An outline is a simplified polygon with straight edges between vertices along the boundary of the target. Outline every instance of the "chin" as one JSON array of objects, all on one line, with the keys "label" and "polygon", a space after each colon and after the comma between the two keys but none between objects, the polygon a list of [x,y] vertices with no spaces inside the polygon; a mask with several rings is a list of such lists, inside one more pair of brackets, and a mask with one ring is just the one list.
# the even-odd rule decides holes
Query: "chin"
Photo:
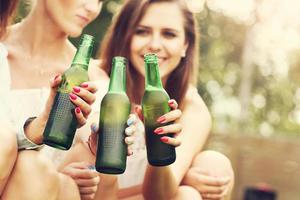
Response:
[{"label": "chin", "polygon": [[73,29],[68,29],[70,30],[66,33],[71,37],[74,38],[79,37],[82,33],[83,29],[81,28],[71,28]]}]

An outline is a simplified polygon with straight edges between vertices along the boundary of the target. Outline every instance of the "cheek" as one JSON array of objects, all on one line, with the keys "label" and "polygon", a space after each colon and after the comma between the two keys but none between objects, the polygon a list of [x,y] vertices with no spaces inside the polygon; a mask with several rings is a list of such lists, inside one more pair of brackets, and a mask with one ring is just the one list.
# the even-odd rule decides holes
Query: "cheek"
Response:
[{"label": "cheek", "polygon": [[185,49],[185,45],[183,41],[179,40],[175,41],[173,41],[172,43],[172,41],[168,43],[168,48],[171,54],[175,56],[177,55],[181,55],[182,51]]},{"label": "cheek", "polygon": [[146,37],[141,37],[135,36],[132,38],[131,47],[131,51],[143,51],[147,46],[148,42],[148,38]]}]

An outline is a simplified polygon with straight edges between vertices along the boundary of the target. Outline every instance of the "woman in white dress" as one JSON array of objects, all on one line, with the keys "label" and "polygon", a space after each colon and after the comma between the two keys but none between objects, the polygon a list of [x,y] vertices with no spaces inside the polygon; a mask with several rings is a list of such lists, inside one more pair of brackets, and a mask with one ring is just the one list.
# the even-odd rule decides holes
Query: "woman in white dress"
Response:
[{"label": "woman in white dress", "polygon": [[[136,146],[133,156],[128,159],[128,166],[125,174],[120,176],[120,183],[123,188],[120,192],[120,197],[131,199],[142,199],[141,193],[145,199],[193,199],[218,200],[229,198],[233,183],[233,172],[230,161],[222,154],[212,151],[205,151],[201,152],[209,134],[211,126],[211,119],[208,109],[196,89],[194,80],[197,76],[198,66],[196,61],[198,56],[198,40],[196,22],[192,14],[187,8],[185,0],[131,0],[126,2],[115,19],[108,32],[101,48],[101,67],[109,74],[111,69],[109,63],[111,58],[117,54],[128,58],[129,62],[127,74],[128,80],[128,95],[132,103],[140,105],[144,90],[145,75],[143,55],[147,53],[156,53],[159,60],[159,68],[162,81],[164,87],[171,97],[177,101],[179,108],[177,108],[177,103],[173,101],[172,111],[157,120],[161,122],[162,128],[155,131],[160,134],[174,133],[176,138],[162,137],[164,142],[176,146],[181,142],[180,146],[176,148],[177,157],[175,162],[169,166],[163,167],[155,167],[147,165],[144,140],[142,133],[135,142]],[[176,120],[174,125],[166,125],[165,123]],[[137,112],[141,112],[138,107]]]},{"label": "woman in white dress", "polygon": [[[8,29],[7,34],[1,41],[4,54],[2,61],[6,64],[0,67],[3,72],[0,80],[1,88],[7,88],[1,96],[1,101],[6,109],[5,116],[18,136],[18,149],[36,149],[42,142],[42,135],[56,91],[57,86],[61,80],[61,74],[69,67],[77,49],[69,42],[68,37],[77,37],[81,34],[84,27],[97,17],[102,7],[102,1],[96,0],[36,0],[31,11],[27,17],[19,23],[12,26]],[[64,166],[57,169],[57,165],[62,162],[61,152],[44,146],[41,153],[37,151],[20,151],[13,171],[0,197],[4,200],[18,199],[27,200],[42,200],[55,199],[72,200],[81,199],[86,200],[94,198],[100,180],[98,172],[89,169],[93,167],[93,163],[78,154],[89,149],[79,150],[73,146],[70,151],[77,152],[77,160],[71,160],[64,161]],[[90,133],[89,127],[83,126],[92,110],[91,104],[96,100],[97,82],[87,82],[78,87],[74,88],[70,98],[77,108],[76,116],[82,131]],[[101,84],[107,84],[108,78],[100,69],[90,64],[89,71],[91,80],[101,79]],[[109,192],[109,187],[101,190],[103,195]],[[96,109],[99,107],[99,97],[98,102],[94,104]],[[53,158],[54,163],[50,160],[49,156]],[[49,91],[49,78],[51,88]],[[96,146],[92,145],[93,151]],[[100,93],[105,91],[97,91]]]}]

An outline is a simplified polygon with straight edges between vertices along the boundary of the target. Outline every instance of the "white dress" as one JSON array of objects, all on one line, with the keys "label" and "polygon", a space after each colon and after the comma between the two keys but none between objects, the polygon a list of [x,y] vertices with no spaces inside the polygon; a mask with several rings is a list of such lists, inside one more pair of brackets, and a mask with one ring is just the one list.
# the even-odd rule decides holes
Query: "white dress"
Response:
[{"label": "white dress", "polygon": [[[49,93],[49,88],[29,89],[25,89],[11,90],[11,80],[9,67],[7,59],[7,51],[4,45],[0,43],[0,120],[8,120],[17,133],[22,132],[24,123],[29,117],[37,116],[43,109]],[[118,176],[119,184],[120,188],[124,188],[134,186],[142,183],[143,181],[145,171],[147,164],[146,152],[143,127],[141,123],[138,125],[138,130],[135,136],[135,141],[133,145],[133,155],[127,158],[127,165],[125,173]],[[66,151],[62,151],[45,145],[41,150],[42,153],[46,155],[58,166],[63,158]],[[102,80],[96,82],[98,87],[97,97],[95,102],[92,107],[93,112],[99,112],[100,107],[100,103],[108,88],[107,81],[100,81]]]}]

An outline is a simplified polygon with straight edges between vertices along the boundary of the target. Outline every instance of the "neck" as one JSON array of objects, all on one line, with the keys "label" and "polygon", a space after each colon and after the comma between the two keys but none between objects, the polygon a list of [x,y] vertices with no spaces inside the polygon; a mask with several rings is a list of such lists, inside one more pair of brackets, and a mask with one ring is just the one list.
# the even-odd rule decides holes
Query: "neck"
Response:
[{"label": "neck", "polygon": [[138,73],[131,77],[134,77],[133,81],[132,79],[130,94],[131,93],[132,102],[135,104],[141,104],[141,101],[144,93],[145,81],[144,76],[143,76]]},{"label": "neck", "polygon": [[19,30],[15,33],[19,33],[16,36],[17,41],[19,42],[29,55],[34,56],[42,54],[51,56],[56,57],[63,52],[69,51],[73,49],[75,54],[75,49],[73,45],[68,41],[68,35],[65,33],[55,24],[42,4],[43,1],[37,1],[37,5],[35,5],[33,9],[30,13],[21,23],[17,24],[14,28]]}]

